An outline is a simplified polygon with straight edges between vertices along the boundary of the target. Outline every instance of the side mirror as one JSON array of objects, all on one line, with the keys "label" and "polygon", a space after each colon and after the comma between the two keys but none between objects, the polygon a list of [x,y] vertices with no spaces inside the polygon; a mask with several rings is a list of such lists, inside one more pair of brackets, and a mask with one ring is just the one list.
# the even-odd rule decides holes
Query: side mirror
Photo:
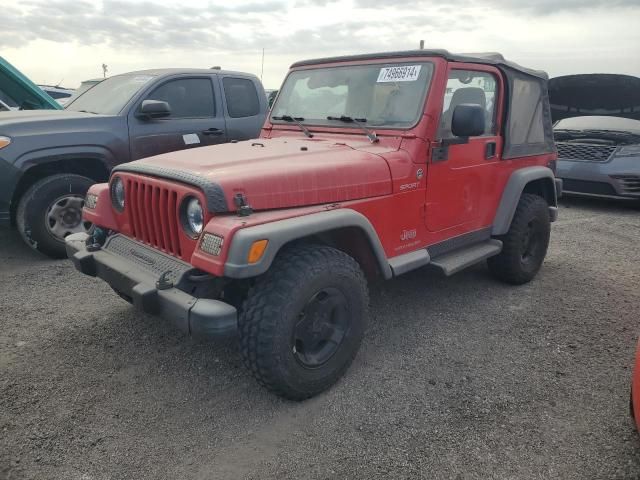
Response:
[{"label": "side mirror", "polygon": [[167,117],[171,115],[171,108],[169,104],[164,101],[152,100],[144,100],[141,105],[139,112],[137,116],[144,118],[150,119],[161,118]]},{"label": "side mirror", "polygon": [[473,104],[460,104],[455,107],[452,119],[451,130],[456,137],[461,137],[465,138],[483,135],[486,127],[485,110],[481,105]]}]

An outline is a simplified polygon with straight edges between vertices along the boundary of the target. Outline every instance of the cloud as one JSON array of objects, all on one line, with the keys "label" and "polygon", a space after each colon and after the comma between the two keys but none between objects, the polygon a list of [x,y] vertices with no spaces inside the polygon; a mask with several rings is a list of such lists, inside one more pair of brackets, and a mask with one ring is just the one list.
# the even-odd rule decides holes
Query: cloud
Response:
[{"label": "cloud", "polygon": [[[607,1],[597,0],[486,0],[481,4],[471,0],[451,0],[445,4],[435,0],[416,0],[411,3],[411,8],[416,10],[443,8],[449,11],[459,11],[469,8],[481,6],[506,13],[518,13],[527,12],[539,15],[544,15],[568,11],[579,12],[587,10],[602,9],[628,8],[640,10],[640,3],[636,0],[611,0]],[[406,0],[355,0],[355,6],[359,8],[370,9],[388,10],[408,7]],[[319,3],[325,4],[332,0],[299,0],[309,4]]]},{"label": "cloud", "polygon": [[[398,10],[395,15],[379,18],[375,23],[359,21],[341,21],[310,27],[297,27],[287,24],[287,16],[302,3],[316,7],[325,5],[332,0],[321,1],[300,0],[296,3],[286,4],[282,1],[210,3],[198,6],[163,3],[147,0],[132,2],[121,0],[107,0],[94,4],[81,0],[30,0],[17,7],[9,7],[4,12],[3,27],[0,31],[0,47],[17,47],[38,39],[89,46],[106,45],[117,50],[150,50],[205,49],[229,52],[254,51],[266,46],[270,51],[309,54],[378,49],[405,48],[408,40],[397,34],[405,29],[452,31],[458,28],[471,29],[476,23],[476,18],[465,14],[441,12],[438,16],[415,12],[409,17]],[[265,27],[282,24],[282,31],[276,32]]]},{"label": "cloud", "polygon": [[105,44],[117,49],[129,48],[146,49],[166,49],[190,47],[232,50],[253,47],[252,35],[235,36],[232,31],[238,26],[250,25],[257,31],[264,25],[260,15],[266,11],[274,14],[284,9],[286,4],[278,1],[256,2],[240,4],[232,3],[221,5],[212,3],[203,7],[184,6],[174,4],[170,5],[147,1],[132,3],[119,0],[104,0],[102,4],[93,4],[81,1],[53,0],[32,0],[17,7],[7,7],[3,9],[3,26],[0,32],[0,47],[16,47],[38,39],[85,45]]},{"label": "cloud", "polygon": [[452,51],[501,51],[508,57],[523,64],[564,73],[607,69],[634,74],[640,72],[640,56],[636,55],[640,34],[634,22],[640,12],[638,0],[513,0],[451,0],[445,3],[438,0],[415,0],[409,4],[404,0],[197,0],[179,3],[172,0],[3,0],[0,30],[0,51],[19,67],[36,78],[64,78],[71,83],[96,75],[94,67],[104,61],[113,66],[113,72],[164,66],[222,65],[232,69],[261,73],[261,49],[266,49],[265,78],[271,84],[278,83],[291,63],[300,59],[379,51],[414,49],[423,38],[429,48],[446,48]]}]

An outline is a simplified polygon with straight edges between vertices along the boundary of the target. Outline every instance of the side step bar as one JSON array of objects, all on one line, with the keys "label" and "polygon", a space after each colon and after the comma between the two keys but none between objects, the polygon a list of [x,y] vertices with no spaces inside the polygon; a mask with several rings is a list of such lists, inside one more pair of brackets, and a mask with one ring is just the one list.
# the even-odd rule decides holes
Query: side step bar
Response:
[{"label": "side step bar", "polygon": [[501,240],[491,239],[484,242],[478,243],[432,258],[429,264],[441,270],[444,275],[449,276],[454,274],[472,265],[480,262],[492,256],[499,254],[502,249],[502,244]]}]

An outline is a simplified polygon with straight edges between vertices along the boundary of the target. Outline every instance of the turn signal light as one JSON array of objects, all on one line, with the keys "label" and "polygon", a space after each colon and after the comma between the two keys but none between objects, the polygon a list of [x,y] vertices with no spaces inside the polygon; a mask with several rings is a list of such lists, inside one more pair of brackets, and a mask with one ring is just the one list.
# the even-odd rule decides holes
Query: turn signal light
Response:
[{"label": "turn signal light", "polygon": [[95,209],[97,205],[98,197],[94,194],[88,193],[86,196],[84,206],[90,209]]},{"label": "turn signal light", "polygon": [[249,251],[247,259],[248,263],[253,264],[258,262],[262,257],[265,251],[268,244],[268,240],[264,239],[260,240],[254,242],[251,247]]},{"label": "turn signal light", "polygon": [[4,136],[0,136],[0,149],[5,147],[11,143],[11,139],[8,137]]}]

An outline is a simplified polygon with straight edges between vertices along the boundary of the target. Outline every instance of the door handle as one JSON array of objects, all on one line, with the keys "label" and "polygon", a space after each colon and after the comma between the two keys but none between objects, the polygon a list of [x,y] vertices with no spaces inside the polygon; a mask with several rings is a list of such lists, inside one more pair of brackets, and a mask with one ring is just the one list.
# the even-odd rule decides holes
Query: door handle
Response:
[{"label": "door handle", "polygon": [[204,135],[218,136],[224,134],[224,131],[217,128],[210,128],[202,131],[203,136]]},{"label": "door handle", "polygon": [[496,142],[487,142],[485,148],[485,159],[490,159],[495,158],[497,149],[496,146]]}]

